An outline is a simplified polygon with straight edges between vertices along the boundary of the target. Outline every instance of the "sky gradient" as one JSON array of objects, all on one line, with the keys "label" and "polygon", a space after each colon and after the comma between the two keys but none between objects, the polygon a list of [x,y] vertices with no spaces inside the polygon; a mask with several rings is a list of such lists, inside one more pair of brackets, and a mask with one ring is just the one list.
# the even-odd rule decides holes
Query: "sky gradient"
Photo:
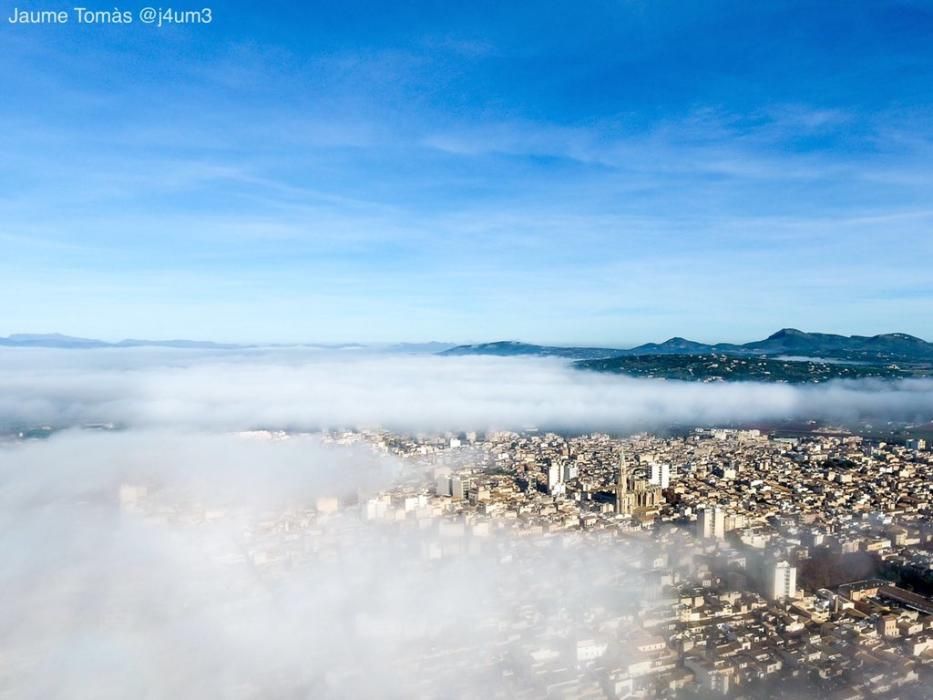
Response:
[{"label": "sky gradient", "polygon": [[0,2],[0,299],[0,332],[57,332],[110,339],[133,337],[288,342],[521,340],[569,344],[629,345],[679,335],[702,341],[748,341],[788,325],[815,331],[867,334],[902,331],[933,340],[933,6],[924,2],[666,2],[518,3],[222,2],[209,26],[12,26],[5,20],[12,8],[68,9],[72,4]]}]

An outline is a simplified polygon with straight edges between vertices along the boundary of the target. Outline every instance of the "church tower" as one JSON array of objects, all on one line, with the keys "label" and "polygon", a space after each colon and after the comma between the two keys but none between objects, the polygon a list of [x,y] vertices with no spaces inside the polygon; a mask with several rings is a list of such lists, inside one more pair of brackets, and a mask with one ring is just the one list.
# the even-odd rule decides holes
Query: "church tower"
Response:
[{"label": "church tower", "polygon": [[632,514],[633,499],[628,490],[629,481],[628,470],[624,450],[624,448],[621,453],[619,467],[619,475],[615,490],[615,513],[627,515]]}]

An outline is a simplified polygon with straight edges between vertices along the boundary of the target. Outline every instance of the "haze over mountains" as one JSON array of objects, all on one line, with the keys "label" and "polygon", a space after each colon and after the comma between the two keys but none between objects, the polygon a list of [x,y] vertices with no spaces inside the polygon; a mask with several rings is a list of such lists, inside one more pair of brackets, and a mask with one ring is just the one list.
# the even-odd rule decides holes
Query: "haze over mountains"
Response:
[{"label": "haze over mountains", "polygon": [[374,347],[401,352],[439,352],[452,347],[451,343],[428,342],[424,343],[402,343],[367,346],[357,343],[312,343],[290,344],[258,343],[243,344],[181,339],[158,340],[136,339],[126,339],[115,342],[89,338],[70,336],[56,333],[46,334],[12,334],[6,337],[0,337],[0,347],[75,349],[133,348],[140,347],[215,350],[230,350],[275,347],[295,347],[351,350],[366,347]]},{"label": "haze over mountains", "polygon": [[[384,344],[372,346],[403,351],[437,352],[444,355],[539,356],[573,359],[603,359],[615,357],[653,355],[695,355],[716,354],[737,355],[792,356],[873,362],[873,361],[933,362],[933,343],[905,333],[892,333],[867,336],[803,332],[792,328],[784,328],[765,339],[742,344],[724,343],[706,344],[675,336],[661,343],[647,343],[631,348],[617,348],[570,346],[551,346],[509,341],[462,345],[438,342]],[[290,346],[347,349],[364,347],[355,343],[246,344],[178,339],[161,340],[129,339],[112,342],[96,339],[51,333],[47,334],[14,334],[0,338],[0,347],[32,347],[73,349],[155,347],[216,350]]]},{"label": "haze over mountains", "polygon": [[57,333],[47,334],[12,334],[4,338],[0,338],[0,346],[13,347],[33,347],[79,349],[118,347],[167,347],[213,349],[230,349],[242,346],[204,341],[198,341],[178,339],[160,341],[156,340],[126,339],[116,342],[111,342],[95,339],[70,336]]},{"label": "haze over mountains", "polygon": [[716,354],[739,356],[786,356],[843,360],[857,362],[933,362],[933,344],[906,333],[893,333],[870,336],[846,336],[833,334],[804,332],[793,328],[785,328],[762,340],[741,344],[722,343],[707,344],[674,337],[662,343],[649,343],[627,349],[544,346],[508,341],[459,346],[443,351],[444,355],[546,356],[582,360],[604,359],[622,357],[657,355],[679,355],[686,356]]},{"label": "haze over mountains", "polygon": [[708,344],[675,337],[661,343],[648,343],[631,348],[548,346],[509,341],[454,346],[438,342],[385,344],[236,344],[182,339],[162,340],[128,339],[115,342],[56,334],[16,334],[0,339],[0,347],[68,349],[73,350],[160,348],[214,352],[297,348],[318,351],[368,351],[413,354],[438,354],[444,356],[549,357],[571,360],[575,369],[640,377],[700,381],[746,381],[808,383],[840,379],[893,379],[930,376],[933,371],[933,344],[911,335],[896,333],[868,336],[809,333],[786,327],[765,339],[741,344],[724,343]]}]

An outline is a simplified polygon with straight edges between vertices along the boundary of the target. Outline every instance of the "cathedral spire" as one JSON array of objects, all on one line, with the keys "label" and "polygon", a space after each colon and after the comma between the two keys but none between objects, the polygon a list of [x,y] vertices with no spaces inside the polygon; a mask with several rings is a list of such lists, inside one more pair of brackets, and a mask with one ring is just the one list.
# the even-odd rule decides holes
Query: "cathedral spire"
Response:
[{"label": "cathedral spire", "polygon": [[623,493],[627,491],[628,485],[628,472],[624,449],[624,447],[621,452],[619,467],[619,474],[617,486],[617,491]]}]

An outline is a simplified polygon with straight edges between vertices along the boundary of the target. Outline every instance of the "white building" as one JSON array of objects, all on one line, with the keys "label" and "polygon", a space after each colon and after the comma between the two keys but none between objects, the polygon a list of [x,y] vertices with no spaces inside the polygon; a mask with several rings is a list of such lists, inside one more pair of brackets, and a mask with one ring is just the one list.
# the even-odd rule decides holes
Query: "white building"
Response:
[{"label": "white building", "polygon": [[388,508],[388,504],[383,498],[371,498],[364,503],[362,508],[364,520],[373,520],[385,518]]},{"label": "white building", "polygon": [[552,463],[548,469],[547,481],[548,493],[552,495],[563,495],[565,492],[565,487],[563,481],[563,469],[558,465]]},{"label": "white building", "polygon": [[796,567],[791,566],[787,561],[779,561],[772,565],[771,574],[770,596],[772,600],[778,600],[786,598],[792,598],[796,596]]},{"label": "white building", "polygon": [[671,471],[670,464],[666,463],[651,462],[648,468],[648,479],[650,484],[659,486],[664,489],[668,488],[670,484]]},{"label": "white building", "polygon": [[577,478],[579,474],[579,469],[577,464],[570,462],[564,463],[563,472],[563,480],[568,481]]},{"label": "white building", "polygon": [[315,504],[316,510],[319,514],[331,514],[337,512],[339,509],[339,498],[329,496],[327,497],[318,497]]},{"label": "white building", "polygon": [[435,488],[437,496],[451,496],[451,481],[448,475],[444,474],[444,475],[437,476]]},{"label": "white building", "polygon": [[723,539],[725,535],[725,513],[721,508],[708,506],[700,511],[697,522],[697,536],[706,539],[712,538],[719,539]]},{"label": "white building", "polygon": [[603,656],[608,648],[607,642],[599,640],[587,639],[576,642],[576,657],[578,663],[583,663],[593,661]]},{"label": "white building", "polygon": [[466,496],[469,485],[467,479],[457,476],[451,478],[450,483],[451,495],[454,500],[463,500]]}]

